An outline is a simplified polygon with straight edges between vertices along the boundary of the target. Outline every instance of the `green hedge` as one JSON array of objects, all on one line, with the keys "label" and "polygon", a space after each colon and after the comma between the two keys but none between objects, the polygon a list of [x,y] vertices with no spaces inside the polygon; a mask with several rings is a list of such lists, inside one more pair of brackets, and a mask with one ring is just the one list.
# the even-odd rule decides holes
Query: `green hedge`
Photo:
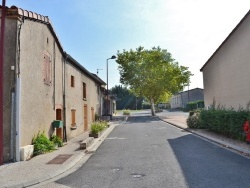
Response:
[{"label": "green hedge", "polygon": [[188,111],[190,111],[201,108],[204,108],[204,101],[202,100],[198,100],[200,101],[188,102],[186,105],[187,112]]},{"label": "green hedge", "polygon": [[190,114],[187,120],[187,123],[190,128],[205,128],[210,130],[224,135],[235,139],[243,140],[245,136],[244,137],[243,130],[243,124],[247,119],[250,120],[250,111],[241,110],[237,111],[232,110],[220,109],[216,109],[212,110],[203,110],[192,112],[190,112]]}]

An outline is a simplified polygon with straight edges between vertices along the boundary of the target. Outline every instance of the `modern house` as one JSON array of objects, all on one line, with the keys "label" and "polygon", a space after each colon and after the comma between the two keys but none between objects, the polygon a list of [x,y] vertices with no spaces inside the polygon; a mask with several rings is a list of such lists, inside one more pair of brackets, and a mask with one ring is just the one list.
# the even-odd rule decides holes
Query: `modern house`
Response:
[{"label": "modern house", "polygon": [[[32,144],[32,138],[39,132],[44,132],[48,138],[54,133],[61,137],[66,141],[78,135],[82,134],[83,138],[87,138],[90,127],[90,123],[95,120],[95,115],[102,116],[103,106],[105,98],[105,87],[106,83],[100,79],[97,75],[92,74],[68,54],[64,50],[56,34],[48,17],[13,6],[6,9],[4,57],[4,89],[3,93],[4,97],[3,126],[3,142],[3,158],[5,162],[20,160],[20,148]],[[61,127],[54,129],[52,126],[55,120],[61,121]]]},{"label": "modern house", "polygon": [[229,108],[233,107],[236,111],[240,107],[246,108],[246,106],[250,101],[250,76],[249,72],[250,68],[250,10],[239,23],[227,37],[207,61],[200,70],[203,72],[204,91],[204,96],[205,106],[208,107],[216,103],[216,105],[224,106],[225,108]]},{"label": "modern house", "polygon": [[172,109],[175,108],[185,108],[187,103],[190,102],[192,102],[200,100],[204,100],[204,96],[203,89],[199,88],[195,88],[190,90],[181,92],[176,94],[172,96],[170,100],[170,104]]}]

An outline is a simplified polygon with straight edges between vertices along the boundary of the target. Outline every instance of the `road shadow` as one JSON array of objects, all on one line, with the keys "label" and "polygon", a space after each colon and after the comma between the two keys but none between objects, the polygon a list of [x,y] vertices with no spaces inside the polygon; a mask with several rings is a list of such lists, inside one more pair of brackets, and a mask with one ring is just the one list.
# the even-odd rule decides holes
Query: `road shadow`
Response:
[{"label": "road shadow", "polygon": [[150,123],[154,121],[160,121],[158,117],[157,116],[143,115],[138,115],[140,116],[134,115],[136,116],[129,116],[127,120],[127,123]]},{"label": "road shadow", "polygon": [[221,147],[201,139],[193,135],[189,134],[184,136],[173,139],[169,139],[167,140],[171,147],[181,168],[189,188],[216,188],[225,187],[229,188],[244,187],[250,187],[249,172],[250,166],[249,159],[248,159]]}]

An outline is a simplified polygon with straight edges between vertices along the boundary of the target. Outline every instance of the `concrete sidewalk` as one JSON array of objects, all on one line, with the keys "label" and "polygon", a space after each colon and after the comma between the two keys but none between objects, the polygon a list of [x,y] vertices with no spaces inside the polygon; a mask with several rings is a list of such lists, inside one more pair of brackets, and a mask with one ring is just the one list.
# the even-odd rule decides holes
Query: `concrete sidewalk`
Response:
[{"label": "concrete sidewalk", "polygon": [[[95,139],[93,144],[86,150],[79,150],[80,142],[84,139],[81,135],[67,142],[67,144],[55,151],[50,153],[42,154],[44,155],[39,155],[33,158],[28,161],[24,161],[13,163],[5,164],[0,167],[0,188],[11,187],[27,187],[38,184],[47,180],[49,180],[63,173],[68,171],[72,171],[72,168],[80,168],[80,166],[77,166],[77,163],[85,158],[87,160],[91,155],[104,140],[117,124],[116,122],[113,122],[105,132],[100,137]],[[68,155],[70,156],[64,163],[60,164],[46,164],[59,155]]]},{"label": "concrete sidewalk", "polygon": [[212,132],[208,130],[202,129],[194,129],[188,128],[188,127],[186,122],[187,118],[186,116],[173,116],[169,115],[165,116],[159,115],[157,116],[163,121],[168,123],[185,130],[190,132],[203,138],[218,144],[222,146],[235,151],[245,156],[250,156],[250,145],[249,145],[244,142],[226,137],[222,135]]},{"label": "concrete sidewalk", "polygon": [[[43,182],[50,180],[66,173],[70,173],[76,170],[81,167],[82,163],[88,160],[88,159],[100,145],[108,135],[114,128],[115,126],[124,123],[121,121],[111,122],[109,127],[100,138],[96,138],[91,146],[85,150],[79,150],[79,144],[83,139],[82,135],[68,141],[66,145],[53,152],[37,156],[28,161],[25,161],[7,164],[0,166],[0,188],[10,187],[8,188],[17,187],[28,187],[34,185],[38,185]],[[202,137],[203,138],[221,145],[227,148],[232,149],[244,155],[249,156],[250,154],[250,146],[243,142],[224,137],[207,130],[197,130],[188,128],[186,122],[187,117],[183,116],[173,116],[169,115],[165,116],[157,115],[161,120],[180,128]],[[46,164],[59,155],[70,155],[69,159],[67,159],[64,163],[60,164]]]}]

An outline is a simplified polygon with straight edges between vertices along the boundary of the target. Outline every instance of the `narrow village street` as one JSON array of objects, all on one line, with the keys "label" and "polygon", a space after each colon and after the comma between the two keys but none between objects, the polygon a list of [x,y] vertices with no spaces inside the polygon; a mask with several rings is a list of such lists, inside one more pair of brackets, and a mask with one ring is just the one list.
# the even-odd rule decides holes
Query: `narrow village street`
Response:
[{"label": "narrow village street", "polygon": [[249,181],[248,174],[250,166],[249,159],[228,150],[215,144],[202,139],[184,130],[175,127],[165,122],[161,121],[156,117],[151,117],[149,111],[134,114],[130,117],[125,124],[117,125],[102,144],[85,164],[76,171],[69,175],[41,187],[45,188],[50,187],[64,187],[119,188],[139,188],[154,187],[158,188],[175,187],[197,187],[201,188],[222,187],[249,187]]}]

